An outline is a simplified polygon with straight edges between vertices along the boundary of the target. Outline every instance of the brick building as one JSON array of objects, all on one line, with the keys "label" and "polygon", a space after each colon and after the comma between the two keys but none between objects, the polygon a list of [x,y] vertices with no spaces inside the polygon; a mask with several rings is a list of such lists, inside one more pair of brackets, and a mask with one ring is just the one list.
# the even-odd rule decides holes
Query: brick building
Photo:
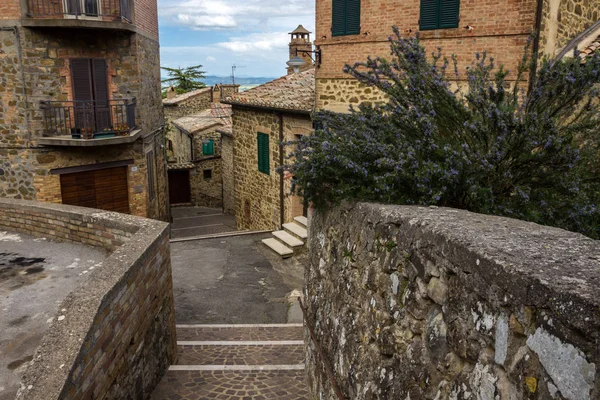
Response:
[{"label": "brick building", "polygon": [[0,79],[0,196],[62,203],[111,210],[160,219],[168,219],[166,184],[166,169],[163,133],[163,114],[161,100],[157,11],[156,0],[3,0],[0,4],[0,57],[2,68]]},{"label": "brick building", "polygon": [[[532,32],[538,32],[533,48],[551,55],[555,54],[575,40],[578,47],[583,48],[598,36],[598,20],[600,16],[600,1],[560,0],[494,0],[486,1],[464,0],[391,0],[335,0],[316,2],[316,39],[314,44],[321,50],[321,62],[317,69],[316,78],[317,108],[345,112],[350,104],[357,104],[364,101],[382,101],[382,95],[371,88],[363,86],[342,72],[343,64],[364,61],[370,56],[390,57],[388,40],[394,25],[405,35],[413,35],[419,32],[423,44],[430,53],[440,47],[445,55],[456,54],[459,62],[459,71],[464,71],[476,52],[486,51],[509,70],[514,71],[521,57],[527,40]],[[580,33],[590,30],[580,39]]]},{"label": "brick building", "polygon": [[294,217],[303,215],[304,211],[301,199],[290,194],[291,178],[277,169],[285,163],[286,151],[282,144],[312,132],[312,121],[310,115],[314,108],[314,67],[303,72],[293,73],[232,96],[222,102],[232,105],[233,111],[232,122],[234,191],[236,223],[238,229],[261,230],[280,229],[284,223],[292,222]]}]

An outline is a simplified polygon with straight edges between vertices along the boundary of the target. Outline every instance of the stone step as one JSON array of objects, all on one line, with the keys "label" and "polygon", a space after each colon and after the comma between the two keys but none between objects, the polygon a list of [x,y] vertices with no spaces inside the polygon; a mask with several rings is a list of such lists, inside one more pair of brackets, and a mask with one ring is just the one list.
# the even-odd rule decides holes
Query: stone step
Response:
[{"label": "stone step", "polygon": [[270,238],[266,239],[261,240],[266,246],[270,248],[279,255],[283,258],[285,258],[289,257],[293,254],[293,250],[286,246],[278,240],[274,238]]},{"label": "stone step", "polygon": [[280,231],[276,231],[272,232],[273,236],[274,236],[284,244],[290,247],[299,247],[304,245],[304,242],[294,236],[290,234],[284,230],[278,230]]},{"label": "stone step", "polygon": [[176,399],[210,399],[231,400],[254,399],[277,400],[309,400],[308,387],[305,378],[305,372],[302,368],[263,370],[201,370],[200,365],[196,369],[191,368],[187,370],[174,366],[177,370],[172,369],[167,372],[156,388],[151,398],[153,400]]},{"label": "stone step", "polygon": [[200,324],[196,325],[177,325],[177,339],[180,341],[262,341],[285,340],[303,340],[303,328],[302,324],[245,324],[223,325],[209,325]]},{"label": "stone step", "polygon": [[308,222],[307,217],[301,216],[297,216],[293,219],[298,223],[305,228],[309,227],[308,226]]},{"label": "stone step", "polygon": [[293,234],[301,239],[306,239],[307,237],[307,230],[298,224],[294,222],[289,223],[283,224],[283,228],[287,231]]},{"label": "stone step", "polygon": [[247,366],[280,365],[294,365],[303,364],[305,356],[303,341],[297,342],[288,342],[293,344],[280,344],[283,342],[254,342],[255,344],[249,344],[253,342],[237,342],[245,344],[241,345],[235,344],[236,342],[216,342],[190,342],[193,343],[208,343],[197,345],[181,345],[182,342],[178,342],[178,365],[243,365]]}]

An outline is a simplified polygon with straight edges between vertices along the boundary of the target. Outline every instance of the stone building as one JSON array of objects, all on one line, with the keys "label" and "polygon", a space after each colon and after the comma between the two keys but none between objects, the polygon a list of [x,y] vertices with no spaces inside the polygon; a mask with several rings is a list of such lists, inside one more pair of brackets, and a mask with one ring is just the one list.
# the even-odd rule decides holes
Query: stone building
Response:
[{"label": "stone building", "polygon": [[321,53],[321,62],[317,67],[316,80],[317,108],[341,112],[346,112],[350,104],[357,104],[364,101],[383,101],[384,97],[369,87],[363,86],[342,71],[344,64],[367,60],[367,56],[377,56],[390,57],[388,38],[392,32],[392,26],[398,26],[403,35],[413,35],[419,33],[422,43],[430,53],[440,48],[445,55],[456,54],[461,72],[473,59],[476,52],[486,51],[509,70],[515,71],[528,39],[533,32],[538,33],[532,48],[550,54],[556,54],[589,28],[593,28],[578,45],[584,46],[598,36],[598,24],[594,24],[600,17],[600,1],[560,0],[521,0],[468,1],[450,0],[441,2],[433,0],[386,1],[382,0],[343,0],[331,2],[316,2],[316,39],[314,44]]},{"label": "stone building", "polygon": [[[299,57],[301,59],[305,61],[305,64],[298,70],[302,71],[314,68],[311,54],[313,46],[310,40],[310,32],[300,24],[294,31],[290,32],[291,38],[289,45],[289,58]],[[294,73],[293,68],[287,66],[288,74]]]},{"label": "stone building", "polygon": [[0,79],[0,196],[55,202],[117,211],[159,219],[168,219],[166,185],[166,166],[163,145],[163,116],[161,100],[157,11],[156,0],[96,0],[67,2],[47,0],[3,0],[0,4],[0,57],[2,68]]},{"label": "stone building", "polygon": [[[225,203],[231,204],[233,199],[225,199],[224,182],[229,181],[228,185],[232,186],[233,177],[231,173],[224,175],[223,170],[232,171],[232,165],[223,165],[232,162],[232,146],[223,143],[230,140],[231,122],[231,105],[212,103],[208,109],[201,112],[179,118],[172,121],[173,131],[171,135],[182,138],[179,146],[178,163],[168,163],[169,187],[169,193],[171,204],[189,204],[197,206],[220,208],[225,208]],[[226,195],[233,195],[232,191],[228,191]],[[232,207],[228,206],[227,211],[231,212]],[[227,137],[223,140],[223,131]]]},{"label": "stone building", "polygon": [[277,169],[286,162],[285,156],[288,152],[281,144],[312,132],[312,121],[310,115],[314,107],[314,78],[315,70],[311,68],[303,72],[288,75],[232,96],[222,102],[232,105],[233,161],[236,224],[238,229],[261,230],[279,229],[285,223],[291,222],[295,216],[303,215],[303,205],[300,198],[290,195],[291,178]]}]

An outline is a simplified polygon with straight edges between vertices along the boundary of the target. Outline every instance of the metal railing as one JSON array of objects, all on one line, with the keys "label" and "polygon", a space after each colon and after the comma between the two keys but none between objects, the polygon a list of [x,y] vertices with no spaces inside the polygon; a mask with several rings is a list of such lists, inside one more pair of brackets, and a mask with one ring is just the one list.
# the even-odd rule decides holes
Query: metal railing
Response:
[{"label": "metal railing", "polygon": [[44,136],[53,136],[70,135],[74,137],[88,139],[102,135],[122,135],[129,134],[136,126],[135,110],[136,106],[136,98],[128,99],[101,101],[41,101],[41,108],[43,112]]},{"label": "metal railing", "polygon": [[132,17],[131,0],[27,0],[28,10],[28,16],[34,18],[53,18],[76,19],[82,19],[117,20],[132,23]]}]

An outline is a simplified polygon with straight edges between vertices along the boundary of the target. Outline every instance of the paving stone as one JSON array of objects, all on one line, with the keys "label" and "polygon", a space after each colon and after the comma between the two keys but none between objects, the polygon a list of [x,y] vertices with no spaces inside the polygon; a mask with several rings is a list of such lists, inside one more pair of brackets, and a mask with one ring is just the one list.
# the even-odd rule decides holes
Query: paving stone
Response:
[{"label": "paving stone", "polygon": [[178,365],[285,365],[300,364],[304,362],[304,349],[303,345],[221,345],[217,346],[213,345],[180,345],[178,348]]},{"label": "paving stone", "polygon": [[191,341],[195,340],[202,341],[256,341],[279,340],[303,340],[303,326],[292,325],[290,326],[278,326],[246,327],[234,326],[212,327],[187,327],[177,326],[177,339],[180,341]]}]

